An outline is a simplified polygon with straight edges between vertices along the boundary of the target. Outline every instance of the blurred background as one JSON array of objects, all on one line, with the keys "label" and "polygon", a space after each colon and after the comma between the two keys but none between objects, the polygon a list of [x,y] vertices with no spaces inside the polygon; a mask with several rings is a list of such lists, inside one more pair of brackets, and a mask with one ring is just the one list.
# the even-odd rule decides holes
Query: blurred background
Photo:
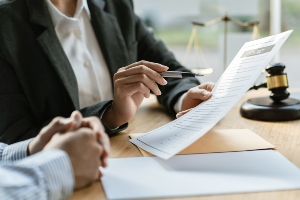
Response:
[{"label": "blurred background", "polygon": [[[216,82],[224,70],[225,62],[227,67],[245,42],[250,41],[252,36],[260,38],[288,30],[293,29],[294,31],[281,49],[280,53],[274,58],[272,62],[283,62],[286,66],[286,72],[288,76],[290,88],[295,87],[300,87],[300,11],[300,5],[299,0],[206,0],[134,0],[135,11],[144,21],[157,38],[162,40],[174,54],[176,58],[188,68],[194,69],[197,68],[213,68],[213,73],[208,76],[200,78],[201,82],[211,81]],[[223,17],[226,15],[231,18],[243,22],[259,21],[258,30],[251,27],[242,27],[228,21],[227,31],[225,35],[225,23],[221,22],[208,27],[196,26],[197,33],[194,40],[198,39],[198,45],[193,46],[187,55],[186,53],[187,47],[193,28],[192,21],[202,23],[210,21],[217,18]],[[262,75],[256,82],[262,82],[266,75]],[[224,34],[227,41],[224,48]]]}]

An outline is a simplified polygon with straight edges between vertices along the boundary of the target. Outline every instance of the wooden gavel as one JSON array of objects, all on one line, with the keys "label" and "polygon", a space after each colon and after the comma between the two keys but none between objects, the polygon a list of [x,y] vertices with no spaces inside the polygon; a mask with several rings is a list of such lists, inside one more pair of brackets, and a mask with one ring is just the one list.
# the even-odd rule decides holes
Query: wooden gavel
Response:
[{"label": "wooden gavel", "polygon": [[300,117],[300,101],[296,99],[289,98],[290,93],[286,90],[289,87],[288,82],[287,75],[288,74],[284,73],[285,65],[282,63],[275,63],[265,68],[268,73],[266,77],[267,81],[265,83],[251,87],[250,89],[256,89],[264,87],[267,87],[271,94],[267,97],[263,97],[250,99],[243,103],[240,110],[240,113],[243,117],[256,120],[269,121],[283,121],[299,119]]},{"label": "wooden gavel", "polygon": [[285,65],[282,63],[276,63],[272,65],[267,67],[266,70],[268,73],[267,78],[266,76],[267,82],[267,87],[271,92],[270,97],[274,102],[278,102],[280,101],[288,98],[290,94],[286,89],[288,88],[288,81],[287,74],[283,72],[285,68]]},{"label": "wooden gavel", "polygon": [[285,64],[281,63],[276,63],[266,67],[266,70],[268,73],[266,77],[267,82],[257,85],[255,85],[248,90],[256,89],[254,90],[256,90],[260,88],[268,88],[271,92],[270,97],[274,102],[278,102],[280,101],[288,98],[290,94],[286,89],[289,87],[288,82],[287,74],[283,72],[285,68]]}]

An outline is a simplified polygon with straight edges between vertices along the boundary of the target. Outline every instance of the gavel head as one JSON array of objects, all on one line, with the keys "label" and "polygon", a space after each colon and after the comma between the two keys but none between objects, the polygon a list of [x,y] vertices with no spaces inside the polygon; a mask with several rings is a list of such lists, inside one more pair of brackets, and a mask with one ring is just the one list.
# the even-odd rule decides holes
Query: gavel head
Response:
[{"label": "gavel head", "polygon": [[267,79],[267,86],[268,88],[271,92],[270,98],[275,102],[279,102],[283,100],[288,98],[290,94],[286,89],[288,88],[288,83],[287,74],[283,72],[285,68],[285,65],[282,63],[276,63],[266,67],[266,71],[268,72]]}]

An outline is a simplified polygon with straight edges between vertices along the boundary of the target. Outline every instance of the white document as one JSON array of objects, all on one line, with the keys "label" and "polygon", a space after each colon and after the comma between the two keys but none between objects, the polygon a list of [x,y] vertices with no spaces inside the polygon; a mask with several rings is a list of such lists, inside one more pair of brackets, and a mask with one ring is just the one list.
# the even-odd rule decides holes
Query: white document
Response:
[{"label": "white document", "polygon": [[147,157],[121,158],[109,159],[108,163],[109,167],[101,170],[104,175],[101,180],[107,199],[134,199],[159,198],[210,195],[220,194],[241,193],[281,190],[287,190],[300,189],[300,170],[288,160],[275,150],[260,150],[258,151],[230,152],[224,153],[203,154],[181,155],[177,155],[168,160],[164,160],[156,157]]},{"label": "white document", "polygon": [[283,33],[265,38],[245,43],[234,59],[222,75],[216,84],[212,93],[213,96],[205,102],[199,105],[183,116],[165,125],[136,138],[129,140],[134,144],[147,151],[161,158],[168,159],[190,145],[209,131],[219,121],[223,118],[249,88],[252,87],[255,81],[260,74],[269,63],[275,54],[293,31],[288,31]]}]

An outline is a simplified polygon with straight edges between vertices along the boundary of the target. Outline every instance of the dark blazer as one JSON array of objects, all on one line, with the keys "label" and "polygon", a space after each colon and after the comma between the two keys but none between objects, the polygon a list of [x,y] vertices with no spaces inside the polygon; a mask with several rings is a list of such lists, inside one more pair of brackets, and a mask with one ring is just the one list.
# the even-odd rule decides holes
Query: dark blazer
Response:
[{"label": "dark blazer", "polygon": [[[46,125],[53,118],[57,116],[68,117],[73,110],[79,110],[79,103],[77,81],[71,66],[56,35],[46,4],[44,0],[0,0],[0,141],[9,144],[36,136],[42,127]],[[138,17],[134,14],[132,0],[87,0],[91,14],[91,22],[108,67],[112,78],[119,68],[140,60],[146,60],[163,64],[169,66],[170,70],[188,71],[178,63],[162,42],[155,39]],[[173,107],[179,96],[199,83],[196,78],[187,78],[183,79],[168,79],[168,86],[161,87],[162,95],[158,97],[159,102],[163,104],[167,111],[174,114]],[[89,116],[100,116],[111,101],[106,101],[80,110],[84,117]],[[127,127],[126,123],[115,131],[107,129],[108,134],[113,134]]]}]

